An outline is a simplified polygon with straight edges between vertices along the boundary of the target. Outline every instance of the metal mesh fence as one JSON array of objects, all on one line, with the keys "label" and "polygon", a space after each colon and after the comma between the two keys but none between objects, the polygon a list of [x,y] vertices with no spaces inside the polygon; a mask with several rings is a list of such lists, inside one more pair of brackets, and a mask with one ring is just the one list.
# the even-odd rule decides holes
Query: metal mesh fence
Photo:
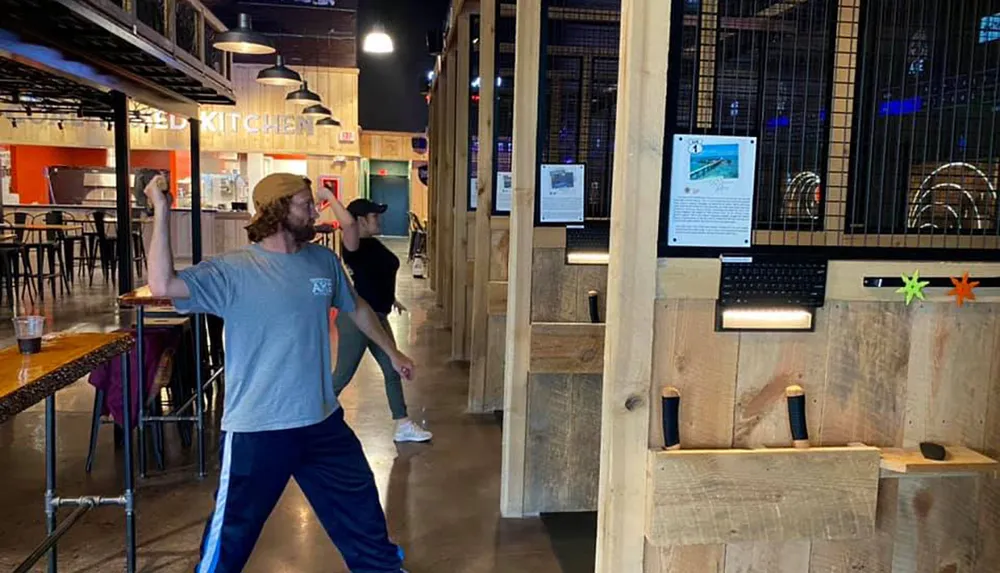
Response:
[{"label": "metal mesh fence", "polygon": [[927,0],[915,1],[884,0],[862,3],[858,66],[850,192],[845,207],[847,230],[853,243],[868,245],[899,244],[943,248],[995,248],[997,244],[997,125],[1000,79],[1000,0]]},{"label": "metal mesh fence", "polygon": [[540,162],[546,164],[585,164],[584,220],[601,220],[610,218],[611,185],[617,92],[620,10],[620,0],[549,0],[543,4],[542,41],[544,71],[540,88]]},{"label": "metal mesh fence", "polygon": [[[998,240],[996,121],[1000,81],[1000,0],[685,0],[683,13],[673,20],[668,93],[667,138],[680,134],[753,136],[758,138],[753,220],[754,246],[831,247],[863,257],[854,247],[878,247],[906,257],[916,249],[996,249]],[[665,157],[665,174],[670,174],[670,156]],[[669,193],[669,175],[663,184]]]},{"label": "metal mesh fence", "polygon": [[516,3],[507,1],[497,5],[495,66],[496,76],[494,119],[494,163],[493,208],[495,213],[500,214],[510,213],[505,209],[499,208],[496,196],[497,189],[495,183],[498,173],[510,173],[512,169],[512,142],[514,78],[516,24]]}]

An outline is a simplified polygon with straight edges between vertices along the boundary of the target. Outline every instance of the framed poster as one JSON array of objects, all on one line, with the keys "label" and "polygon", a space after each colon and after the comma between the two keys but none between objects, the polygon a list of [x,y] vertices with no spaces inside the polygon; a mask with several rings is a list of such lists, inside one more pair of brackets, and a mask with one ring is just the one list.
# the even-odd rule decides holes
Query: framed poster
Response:
[{"label": "framed poster", "polygon": [[494,208],[495,212],[500,213],[510,213],[512,206],[512,196],[513,192],[512,185],[512,172],[508,171],[498,171],[497,174],[495,203]]},{"label": "framed poster", "polygon": [[540,169],[540,223],[572,223],[584,221],[585,183],[585,164],[541,164]]},{"label": "framed poster", "polygon": [[751,246],[756,160],[756,137],[740,137],[696,135],[675,135],[671,168],[671,183],[667,234],[669,246],[721,247],[736,247],[747,248]]}]

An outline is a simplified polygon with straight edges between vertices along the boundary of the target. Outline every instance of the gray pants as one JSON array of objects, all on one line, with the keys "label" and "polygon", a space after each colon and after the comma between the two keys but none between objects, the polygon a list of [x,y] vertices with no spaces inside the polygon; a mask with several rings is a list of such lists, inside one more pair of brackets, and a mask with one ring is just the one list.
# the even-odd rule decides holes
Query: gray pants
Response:
[{"label": "gray pants", "polygon": [[[346,313],[338,313],[336,321],[338,332],[338,346],[337,363],[333,373],[333,381],[335,393],[338,397],[353,377],[363,357],[365,350],[369,350],[381,368],[384,378],[387,397],[393,420],[398,420],[407,417],[407,409],[403,392],[401,377],[394,369],[389,356],[360,330]],[[376,313],[383,327],[389,335],[393,336],[386,314]]]}]

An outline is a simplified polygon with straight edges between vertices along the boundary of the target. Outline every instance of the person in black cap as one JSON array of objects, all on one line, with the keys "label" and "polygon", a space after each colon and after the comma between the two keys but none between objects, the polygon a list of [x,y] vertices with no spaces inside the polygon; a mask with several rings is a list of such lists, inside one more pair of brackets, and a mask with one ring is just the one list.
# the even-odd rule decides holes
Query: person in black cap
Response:
[{"label": "person in black cap", "polygon": [[[399,258],[374,236],[381,233],[380,215],[387,211],[387,206],[364,199],[356,199],[349,204],[344,215],[340,209],[335,210],[342,231],[343,259],[351,272],[356,292],[372,307],[386,331],[393,334],[387,317],[394,309],[401,313],[407,310],[395,297],[396,274],[400,266]],[[337,362],[333,375],[334,389],[338,397],[354,375],[367,348],[382,369],[391,414],[396,423],[394,440],[398,442],[426,442],[432,438],[432,434],[409,419],[400,375],[396,372],[388,355],[358,328],[346,315],[338,314],[336,321],[339,336]]]}]

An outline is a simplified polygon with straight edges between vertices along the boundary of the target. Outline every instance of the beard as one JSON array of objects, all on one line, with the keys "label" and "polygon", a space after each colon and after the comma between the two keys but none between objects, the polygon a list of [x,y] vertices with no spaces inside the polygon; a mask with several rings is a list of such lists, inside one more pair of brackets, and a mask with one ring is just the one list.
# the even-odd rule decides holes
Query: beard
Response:
[{"label": "beard", "polygon": [[292,234],[293,237],[297,243],[306,243],[312,241],[316,235],[315,225],[310,222],[300,223],[289,220],[286,220],[284,225],[287,231]]}]

